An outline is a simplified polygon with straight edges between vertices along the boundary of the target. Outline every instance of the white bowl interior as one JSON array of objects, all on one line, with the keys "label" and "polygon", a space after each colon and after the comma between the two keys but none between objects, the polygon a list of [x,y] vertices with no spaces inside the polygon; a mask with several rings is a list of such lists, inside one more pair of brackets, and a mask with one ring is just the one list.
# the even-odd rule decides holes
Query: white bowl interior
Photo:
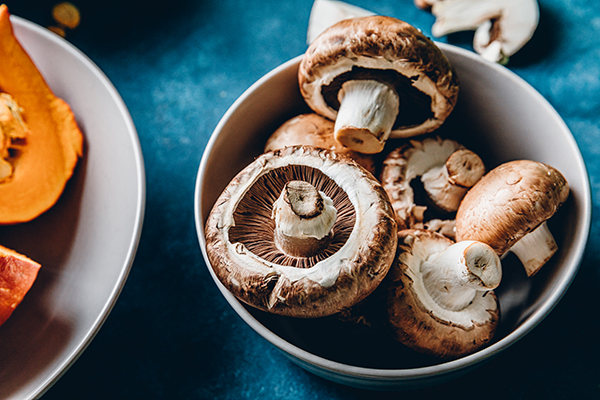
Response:
[{"label": "white bowl interior", "polygon": [[85,152],[57,205],[30,223],[0,227],[0,243],[27,255],[42,264],[37,280],[21,304],[0,330],[0,398],[26,399],[40,395],[64,372],[92,339],[111,309],[125,281],[133,260],[139,239],[145,203],[145,183],[142,155],[136,131],[127,109],[113,86],[94,64],[70,44],[49,31],[17,17],[11,17],[15,33],[38,67],[55,93],[70,104],[85,137]]},{"label": "white bowl interior", "polygon": [[[591,208],[589,181],[583,159],[572,135],[562,120],[545,99],[528,84],[505,68],[482,60],[476,55],[450,45],[439,44],[457,71],[461,84],[458,104],[451,116],[437,134],[455,139],[478,153],[490,169],[504,161],[524,158],[545,162],[559,169],[566,176],[571,188],[570,199],[551,220],[549,225],[560,247],[559,253],[532,279],[527,279],[516,257],[505,258],[503,282],[497,292],[501,305],[502,318],[499,330],[492,345],[474,354],[454,361],[444,362],[417,354],[394,342],[384,332],[358,327],[350,328],[334,319],[302,320],[271,315],[241,304],[215,279],[227,301],[250,326],[304,367],[327,378],[352,385],[369,387],[412,386],[430,383],[467,370],[501,351],[530,331],[550,311],[567,289],[579,266],[589,232]],[[196,191],[196,222],[199,239],[207,265],[203,226],[215,200],[231,179],[260,153],[266,140],[276,127],[292,116],[308,110],[299,93],[296,74],[300,57],[276,69],[252,86],[228,111],[216,129],[205,151],[198,175]],[[346,351],[351,345],[353,352]]]}]

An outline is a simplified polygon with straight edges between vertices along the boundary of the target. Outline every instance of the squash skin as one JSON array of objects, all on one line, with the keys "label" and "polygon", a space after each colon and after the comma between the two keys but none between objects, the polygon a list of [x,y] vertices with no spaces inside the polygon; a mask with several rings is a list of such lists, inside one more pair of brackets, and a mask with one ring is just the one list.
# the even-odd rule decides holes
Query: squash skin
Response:
[{"label": "squash skin", "polygon": [[0,225],[16,224],[29,221],[37,217],[52,207],[63,193],[66,184],[73,174],[76,165],[83,152],[83,136],[67,103],[55,96],[31,59],[14,36],[6,5],[0,5],[0,91],[5,92],[12,96],[20,107],[24,108],[24,119],[30,131],[13,166],[14,170],[12,176],[0,184]]},{"label": "squash skin", "polygon": [[14,251],[0,245],[0,325],[2,325],[10,316],[14,310],[21,302],[33,284],[40,268],[40,264]]}]

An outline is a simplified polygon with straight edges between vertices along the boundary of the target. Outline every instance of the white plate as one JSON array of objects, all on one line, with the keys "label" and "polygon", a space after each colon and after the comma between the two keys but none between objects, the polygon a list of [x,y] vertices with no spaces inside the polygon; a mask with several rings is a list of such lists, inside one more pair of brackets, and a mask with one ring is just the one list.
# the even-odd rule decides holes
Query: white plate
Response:
[{"label": "white plate", "polygon": [[145,182],[143,160],[137,133],[125,104],[106,76],[80,51],[60,37],[30,22],[14,16],[11,18],[16,36],[37,65],[55,94],[70,104],[85,138],[84,155],[59,202],[49,211],[30,223],[0,227],[0,244],[23,253],[42,264],[38,278],[24,300],[5,324],[0,327],[0,398],[28,399],[42,395],[78,357],[94,337],[115,303],[130,270],[139,241],[145,204]]}]

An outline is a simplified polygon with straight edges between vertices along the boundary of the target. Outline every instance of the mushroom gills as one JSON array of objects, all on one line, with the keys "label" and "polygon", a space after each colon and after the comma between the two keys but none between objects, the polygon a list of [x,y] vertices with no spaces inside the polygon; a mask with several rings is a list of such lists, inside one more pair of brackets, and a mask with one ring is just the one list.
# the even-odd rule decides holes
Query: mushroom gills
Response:
[{"label": "mushroom gills", "polygon": [[[229,238],[232,243],[241,243],[247,251],[272,263],[300,268],[309,268],[336,253],[348,240],[355,222],[355,210],[346,193],[331,179],[317,169],[307,166],[290,165],[272,170],[261,176],[241,199],[236,208],[234,215],[235,225],[229,229]],[[282,243],[276,244],[276,222],[273,218],[273,206],[278,200],[286,185],[289,181],[304,181],[309,183],[318,191],[323,193],[332,200],[337,213],[332,229],[336,233],[328,238],[329,244],[309,256],[292,255],[281,249]]]}]

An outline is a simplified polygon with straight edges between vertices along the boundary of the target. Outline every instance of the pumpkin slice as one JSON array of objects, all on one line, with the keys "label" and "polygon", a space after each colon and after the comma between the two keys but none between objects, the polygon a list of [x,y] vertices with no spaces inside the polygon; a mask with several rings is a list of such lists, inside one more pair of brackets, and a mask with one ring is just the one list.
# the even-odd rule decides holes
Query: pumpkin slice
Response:
[{"label": "pumpkin slice", "polygon": [[40,268],[40,264],[10,249],[0,246],[0,325],[4,323],[10,316],[14,310],[21,302],[33,284]]},{"label": "pumpkin slice", "polygon": [[55,96],[31,59],[14,36],[8,9],[5,5],[0,5],[0,92],[10,95],[22,112],[23,119],[28,128],[25,138],[17,138],[7,161],[12,165],[11,175],[0,181],[0,224],[14,224],[32,220],[52,207],[62,194],[67,182],[71,177],[79,158],[82,154],[83,136],[77,125],[73,114],[68,104]]}]

